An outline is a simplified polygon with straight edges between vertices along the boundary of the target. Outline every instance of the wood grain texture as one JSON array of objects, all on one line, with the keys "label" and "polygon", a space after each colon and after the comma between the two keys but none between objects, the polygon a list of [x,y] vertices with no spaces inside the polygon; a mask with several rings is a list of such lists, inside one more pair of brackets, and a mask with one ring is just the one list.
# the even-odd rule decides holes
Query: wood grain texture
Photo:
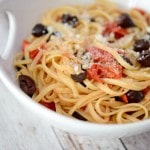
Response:
[{"label": "wood grain texture", "polygon": [[53,150],[62,150],[62,149],[52,129],[48,124],[44,124],[44,122],[42,122],[41,118],[37,117],[29,112],[27,112],[25,108],[13,99],[6,99],[6,93],[7,93],[6,89],[2,88],[0,88],[0,108],[1,106],[0,113],[0,150],[49,150],[53,147]]},{"label": "wood grain texture", "polygon": [[122,138],[122,140],[128,150],[150,150],[150,132],[146,132],[148,133],[145,133],[138,135],[130,137],[124,138]]},{"label": "wood grain texture", "polygon": [[89,137],[84,137],[80,136],[67,133],[62,131],[58,129],[54,129],[57,136],[62,146],[65,150],[125,150],[125,149],[121,143],[119,139],[109,140],[111,139],[93,139]]},{"label": "wood grain texture", "polygon": [[19,103],[12,98],[7,98],[7,89],[0,84],[0,150],[150,150],[150,133],[146,133],[139,135],[131,137],[119,139],[93,139],[89,137],[84,137],[67,133],[58,129],[53,129],[50,125],[46,124],[40,117],[32,113],[26,109]]}]

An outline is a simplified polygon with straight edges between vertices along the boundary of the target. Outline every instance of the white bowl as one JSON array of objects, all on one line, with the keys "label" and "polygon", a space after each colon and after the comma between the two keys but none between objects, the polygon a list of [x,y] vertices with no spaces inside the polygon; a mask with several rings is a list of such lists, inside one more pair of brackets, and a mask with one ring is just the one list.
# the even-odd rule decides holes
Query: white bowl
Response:
[{"label": "white bowl", "polygon": [[[20,44],[24,38],[28,36],[30,32],[31,28],[38,20],[43,12],[49,8],[55,7],[59,5],[70,4],[81,4],[93,2],[92,0],[60,0],[59,2],[54,0],[39,0],[35,1],[27,0],[0,0],[0,79],[7,88],[9,93],[13,94],[13,98],[21,103],[32,112],[35,112],[35,115],[41,116],[45,122],[53,126],[64,130],[73,133],[81,135],[87,135],[95,137],[108,137],[117,138],[125,136],[128,136],[144,132],[150,130],[150,120],[143,121],[135,123],[114,125],[100,124],[91,123],[69,118],[49,110],[46,108],[36,103],[23,93],[18,86],[15,79],[15,71],[12,62],[15,54],[20,48]],[[124,7],[136,7],[144,9],[150,11],[149,7],[150,5],[150,1],[146,0],[128,0],[124,1],[118,0],[112,0]],[[10,96],[8,93],[8,99]]]}]

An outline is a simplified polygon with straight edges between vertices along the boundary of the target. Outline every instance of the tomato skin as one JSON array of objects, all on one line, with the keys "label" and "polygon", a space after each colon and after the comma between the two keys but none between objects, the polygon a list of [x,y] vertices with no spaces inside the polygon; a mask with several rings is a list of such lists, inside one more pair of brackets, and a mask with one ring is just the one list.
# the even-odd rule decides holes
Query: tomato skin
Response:
[{"label": "tomato skin", "polygon": [[[38,54],[39,50],[37,49],[35,50],[33,50],[29,52],[29,57],[32,59],[34,59],[37,54]],[[22,45],[22,49],[24,53],[26,47],[26,45],[27,47],[30,43],[26,40],[23,40]]]},{"label": "tomato skin", "polygon": [[109,33],[114,33],[115,38],[118,39],[122,38],[123,37],[127,34],[127,30],[122,28],[115,23],[109,23],[105,25],[105,29],[103,33],[104,36],[107,35],[111,34]]},{"label": "tomato skin", "polygon": [[101,82],[101,79],[99,78],[108,78],[117,79],[122,78],[123,74],[122,76],[122,67],[120,65],[116,65],[112,67],[111,65],[107,66],[103,66],[98,64],[93,64],[90,69],[87,70],[88,77],[96,81]]},{"label": "tomato skin", "polygon": [[22,50],[24,51],[26,46],[30,44],[29,43],[27,40],[23,40],[22,45]]},{"label": "tomato skin", "polygon": [[132,9],[138,11],[141,15],[145,15],[145,11],[143,9],[139,8],[136,8]]},{"label": "tomato skin", "polygon": [[32,59],[34,59],[38,53],[40,51],[37,49],[29,52],[29,57]]},{"label": "tomato skin", "polygon": [[126,30],[121,28],[122,27],[118,27],[118,29],[114,32],[116,40],[117,39],[119,39],[123,37],[127,34]]},{"label": "tomato skin", "polygon": [[48,108],[54,111],[56,111],[55,103],[53,102],[48,103],[41,100],[39,103]]},{"label": "tomato skin", "polygon": [[90,53],[92,61],[93,61],[93,63],[89,69],[87,71],[87,76],[89,79],[93,79],[94,81],[101,82],[101,78],[110,78],[117,79],[122,78],[123,74],[123,68],[115,59],[111,54],[106,51],[103,50],[95,47],[91,47],[93,48],[89,48],[88,51]]},{"label": "tomato skin", "polygon": [[94,81],[101,82],[100,75],[99,75],[101,72],[100,66],[97,64],[93,64],[90,69],[87,70],[87,74],[88,78],[90,78],[94,80]]},{"label": "tomato skin", "polygon": [[107,60],[112,61],[114,60],[114,59],[112,55],[106,51],[103,50],[95,47],[92,47],[88,49],[88,51],[90,54],[92,58],[93,62],[99,62],[106,63],[109,61]]},{"label": "tomato skin", "polygon": [[143,90],[144,95],[145,95],[150,91],[150,87],[148,87]]},{"label": "tomato skin", "polygon": [[128,99],[125,93],[124,95],[123,95],[120,97],[123,102],[128,103]]}]

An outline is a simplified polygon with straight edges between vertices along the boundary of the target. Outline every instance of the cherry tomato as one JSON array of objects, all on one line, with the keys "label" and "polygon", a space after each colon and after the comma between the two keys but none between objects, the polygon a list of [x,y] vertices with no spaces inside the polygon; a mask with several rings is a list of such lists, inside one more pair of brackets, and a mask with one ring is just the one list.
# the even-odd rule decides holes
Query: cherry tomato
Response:
[{"label": "cherry tomato", "polygon": [[111,34],[109,33],[114,33],[115,38],[118,39],[119,39],[127,34],[127,30],[122,28],[115,23],[108,23],[107,25],[106,23],[105,29],[103,33],[104,36],[107,35]]},{"label": "cherry tomato", "polygon": [[22,50],[24,51],[26,46],[30,44],[29,43],[27,40],[23,40],[22,45]]},{"label": "cherry tomato", "polygon": [[89,49],[88,50],[88,51],[90,54],[93,61],[93,63],[89,69],[87,71],[88,78],[93,79],[96,81],[101,82],[101,79],[99,78],[112,78],[117,79],[122,77],[123,72],[123,68],[115,59],[111,54],[106,51],[105,51],[101,49],[95,48],[97,47],[93,47]]},{"label": "cherry tomato", "polygon": [[48,108],[54,111],[56,111],[55,103],[53,102],[48,103],[41,100],[39,103]]},{"label": "cherry tomato", "polygon": [[29,57],[32,59],[34,59],[38,53],[40,51],[37,49],[29,52]]}]

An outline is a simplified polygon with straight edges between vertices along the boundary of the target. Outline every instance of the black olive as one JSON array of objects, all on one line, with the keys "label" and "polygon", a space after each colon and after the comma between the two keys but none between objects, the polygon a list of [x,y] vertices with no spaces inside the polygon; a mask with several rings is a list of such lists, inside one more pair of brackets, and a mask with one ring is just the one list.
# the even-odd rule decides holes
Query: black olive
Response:
[{"label": "black olive", "polygon": [[33,93],[37,90],[36,89],[35,83],[32,78],[26,75],[20,75],[19,78],[20,87],[25,93],[31,97],[32,97]]},{"label": "black olive", "polygon": [[63,14],[61,18],[61,21],[64,25],[66,23],[71,26],[74,27],[76,27],[78,25],[79,21],[77,17],[75,16],[73,16],[69,14]]},{"label": "black olive", "polygon": [[126,94],[128,101],[128,103],[137,103],[141,101],[144,97],[144,95],[142,91],[139,91],[129,90]]},{"label": "black olive", "polygon": [[132,66],[133,66],[133,64],[129,58],[126,56],[124,55],[122,56],[124,60]]},{"label": "black olive", "polygon": [[136,40],[134,44],[134,49],[133,47],[134,51],[141,52],[144,50],[148,50],[150,46],[150,45],[149,41],[148,41],[144,39],[140,39]]},{"label": "black olive", "polygon": [[117,101],[122,101],[120,97],[118,96],[116,96],[115,99]]},{"label": "black olive", "polygon": [[83,121],[87,121],[87,119],[86,119],[77,112],[75,112],[74,111],[73,116],[78,119]]},{"label": "black olive", "polygon": [[140,55],[138,59],[137,60],[141,65],[143,67],[150,67],[150,50],[145,50],[147,51],[142,51],[142,53],[140,53]]},{"label": "black olive", "polygon": [[84,87],[85,87],[87,86],[83,83],[85,82],[80,82],[80,84]]},{"label": "black olive", "polygon": [[117,24],[123,28],[135,27],[135,25],[131,18],[127,13],[124,13],[120,15],[118,20]]},{"label": "black olive", "polygon": [[79,82],[83,82],[83,80],[85,80],[87,75],[86,71],[83,72],[79,74],[71,74],[71,77],[74,81]]},{"label": "black olive", "polygon": [[32,30],[32,35],[36,37],[39,37],[48,33],[48,31],[46,27],[47,26],[43,26],[45,25],[38,23],[40,24],[35,25]]},{"label": "black olive", "polygon": [[14,68],[17,70],[18,71],[22,70],[21,69],[21,67],[18,66]]}]

